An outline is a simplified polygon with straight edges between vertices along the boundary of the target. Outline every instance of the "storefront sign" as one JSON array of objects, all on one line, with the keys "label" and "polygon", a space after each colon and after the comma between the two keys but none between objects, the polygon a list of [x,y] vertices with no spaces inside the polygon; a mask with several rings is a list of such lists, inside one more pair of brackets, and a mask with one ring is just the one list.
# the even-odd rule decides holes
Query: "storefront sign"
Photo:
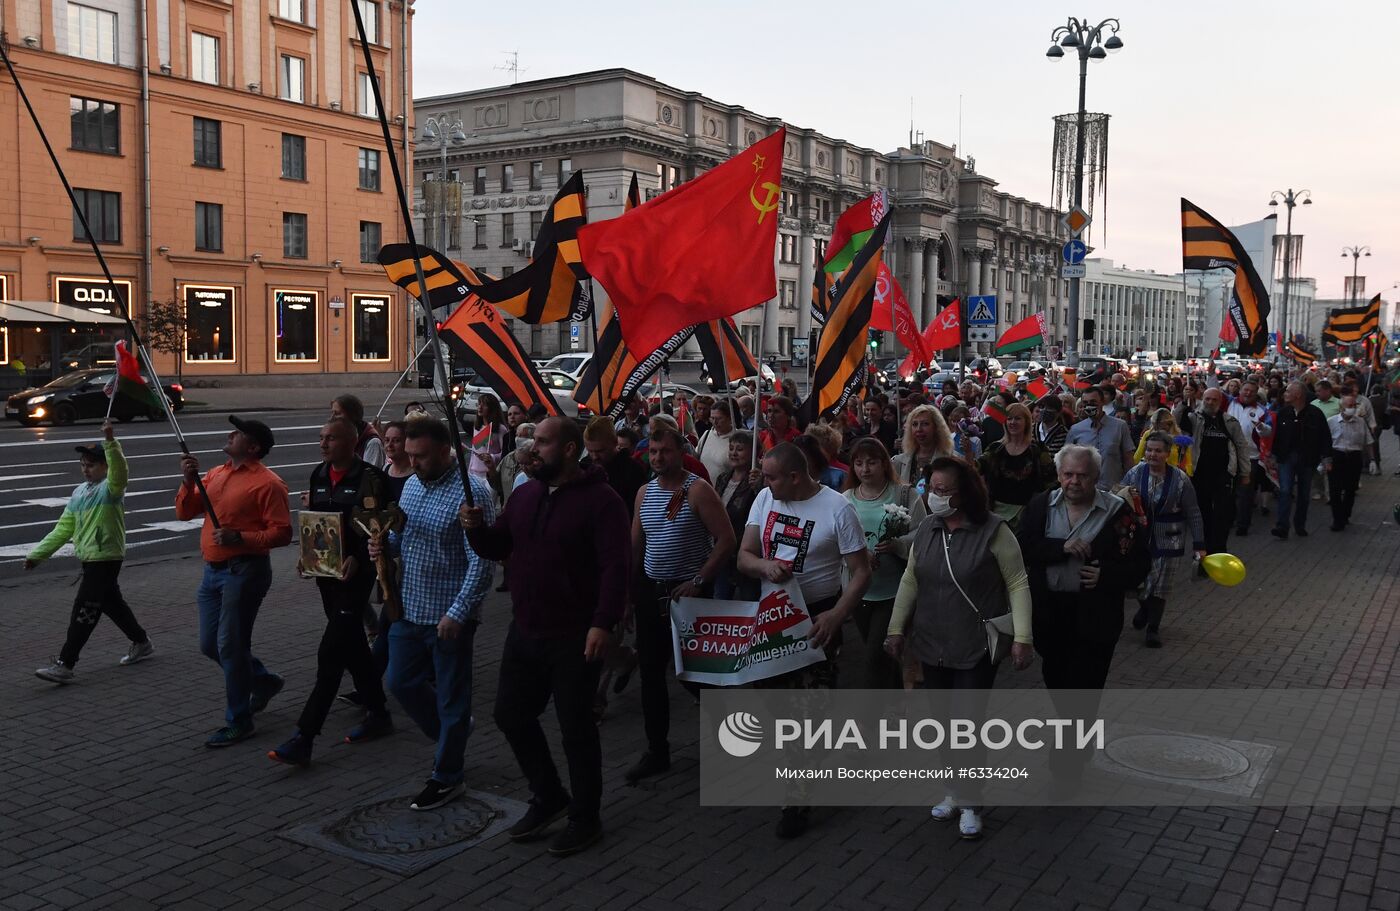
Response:
[{"label": "storefront sign", "polygon": [[132,282],[128,280],[115,280],[115,288],[102,277],[54,277],[55,301],[58,303],[103,314],[123,315],[123,306],[131,300]]}]

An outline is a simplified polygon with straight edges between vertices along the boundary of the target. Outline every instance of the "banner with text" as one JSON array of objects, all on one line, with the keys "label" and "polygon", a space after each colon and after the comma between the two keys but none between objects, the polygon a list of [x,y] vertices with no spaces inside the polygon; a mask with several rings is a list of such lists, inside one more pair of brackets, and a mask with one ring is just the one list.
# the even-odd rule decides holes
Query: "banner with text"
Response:
[{"label": "banner with text", "polygon": [[764,581],[759,601],[739,601],[684,598],[671,602],[672,638],[678,679],[721,686],[738,686],[803,668],[827,659],[823,650],[807,642],[812,623],[798,586],[793,581],[781,587]]}]

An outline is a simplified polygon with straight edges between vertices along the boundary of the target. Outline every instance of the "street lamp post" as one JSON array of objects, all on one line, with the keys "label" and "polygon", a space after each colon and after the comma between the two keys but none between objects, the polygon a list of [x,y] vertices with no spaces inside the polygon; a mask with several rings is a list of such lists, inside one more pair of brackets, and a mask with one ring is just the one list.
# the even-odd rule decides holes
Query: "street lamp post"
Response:
[{"label": "street lamp post", "polygon": [[1351,302],[1356,305],[1358,298],[1358,278],[1359,258],[1372,256],[1369,246],[1355,246],[1343,247],[1341,255],[1344,258],[1350,255],[1353,259],[1353,269],[1351,289]]},{"label": "street lamp post", "polygon": [[[426,142],[438,144],[440,151],[440,172],[439,177],[444,194],[447,177],[447,158],[449,145],[460,146],[467,142],[467,137],[463,130],[463,124],[461,120],[453,122],[444,117],[427,117],[423,127],[423,135]],[[445,200],[440,192],[439,197],[439,212],[440,224],[437,246],[444,250],[448,249],[447,240],[449,236]]]},{"label": "street lamp post", "polygon": [[[1079,79],[1073,200],[1076,207],[1082,206],[1083,199],[1087,71],[1089,60],[1101,61],[1106,58],[1108,52],[1116,52],[1124,46],[1118,35],[1119,21],[1114,18],[1106,19],[1094,26],[1071,16],[1064,25],[1052,30],[1052,44],[1046,53],[1047,58],[1056,59],[1063,57],[1065,47],[1077,49],[1079,59]],[[1081,281],[1078,277],[1070,279],[1066,359],[1071,367],[1078,367],[1079,310]],[[1110,33],[1105,37],[1106,28]]]},{"label": "street lamp post", "polygon": [[1295,191],[1291,188],[1285,191],[1272,191],[1269,205],[1276,208],[1282,201],[1287,209],[1285,241],[1282,314],[1279,329],[1280,347],[1287,344],[1291,337],[1288,332],[1290,292],[1290,286],[1292,275],[1292,244],[1291,221],[1294,208],[1298,205],[1311,205],[1312,201],[1309,190]]}]

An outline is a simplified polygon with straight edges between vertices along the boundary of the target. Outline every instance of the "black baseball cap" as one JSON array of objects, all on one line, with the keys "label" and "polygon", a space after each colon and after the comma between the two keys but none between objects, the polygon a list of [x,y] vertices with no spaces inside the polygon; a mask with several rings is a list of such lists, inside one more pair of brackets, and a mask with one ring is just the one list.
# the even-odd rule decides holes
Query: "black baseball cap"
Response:
[{"label": "black baseball cap", "polygon": [[78,446],[74,449],[79,453],[81,457],[105,464],[106,460],[105,451],[100,444],[92,446]]},{"label": "black baseball cap", "polygon": [[272,430],[268,425],[260,421],[240,418],[234,415],[229,415],[229,421],[236,429],[255,440],[259,443],[262,457],[266,456],[274,446],[275,440]]}]

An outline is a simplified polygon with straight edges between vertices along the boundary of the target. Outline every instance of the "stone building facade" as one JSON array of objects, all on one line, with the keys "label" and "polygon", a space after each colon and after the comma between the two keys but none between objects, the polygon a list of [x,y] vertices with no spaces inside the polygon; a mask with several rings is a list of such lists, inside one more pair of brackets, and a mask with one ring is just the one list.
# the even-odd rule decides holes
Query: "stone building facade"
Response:
[{"label": "stone building facade", "polygon": [[[417,205],[424,238],[472,266],[496,275],[525,266],[541,216],[557,188],[576,168],[585,171],[591,221],[620,215],[633,173],[648,197],[690,180],[779,128],[783,121],[670,86],[630,70],[614,69],[414,100],[417,139],[415,167],[425,182],[418,187]],[[813,274],[842,210],[877,189],[887,189],[895,211],[887,258],[922,326],[932,320],[941,304],[955,296],[997,295],[999,331],[1040,308],[1046,310],[1051,346],[1064,344],[1068,283],[1058,277],[1059,251],[1067,237],[1050,207],[1007,192],[949,145],[928,141],[883,153],[788,123],[777,262],[778,297],[735,317],[750,347],[772,359],[789,359],[794,339],[807,337],[812,330],[809,303]],[[516,325],[517,335],[536,356],[547,357],[571,347],[571,327],[565,323],[535,327]],[[460,127],[459,141],[426,139],[423,129],[430,117],[440,138]],[[591,344],[585,327],[578,342],[585,348]],[[887,339],[880,356],[897,352]]]}]

